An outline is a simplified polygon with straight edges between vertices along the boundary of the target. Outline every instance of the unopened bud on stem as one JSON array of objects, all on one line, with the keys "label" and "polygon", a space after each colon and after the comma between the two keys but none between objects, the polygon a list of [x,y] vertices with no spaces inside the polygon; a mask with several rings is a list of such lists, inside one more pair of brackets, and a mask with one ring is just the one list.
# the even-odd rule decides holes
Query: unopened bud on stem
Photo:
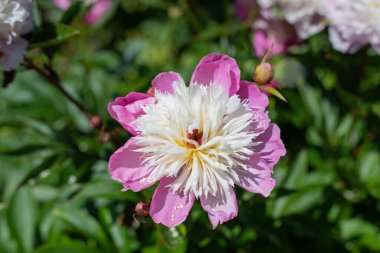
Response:
[{"label": "unopened bud on stem", "polygon": [[255,82],[259,85],[262,85],[270,83],[273,79],[274,75],[273,67],[269,63],[265,62],[261,62],[256,68],[253,73],[253,78]]},{"label": "unopened bud on stem", "polygon": [[96,116],[92,116],[90,119],[90,123],[91,127],[97,129],[101,128],[102,124],[102,118],[100,116],[94,115]]},{"label": "unopened bud on stem", "polygon": [[142,202],[142,201],[137,203],[135,209],[135,213],[136,217],[140,218],[144,218],[149,216],[150,204],[146,202]]}]

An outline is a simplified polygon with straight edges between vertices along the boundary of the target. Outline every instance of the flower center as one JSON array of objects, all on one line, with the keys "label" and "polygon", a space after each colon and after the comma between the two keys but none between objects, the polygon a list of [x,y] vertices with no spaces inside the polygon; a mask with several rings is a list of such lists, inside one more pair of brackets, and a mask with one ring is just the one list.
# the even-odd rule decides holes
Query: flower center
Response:
[{"label": "flower center", "polygon": [[253,144],[252,139],[257,135],[251,131],[251,123],[253,119],[253,114],[245,101],[241,101],[236,95],[229,97],[220,86],[214,85],[206,86],[192,83],[188,88],[183,82],[174,82],[174,94],[163,94],[156,90],[155,95],[158,102],[143,109],[147,113],[136,120],[140,133],[136,138],[136,143],[140,147],[137,151],[142,152],[145,165],[154,168],[146,180],[156,180],[166,177],[177,177],[171,185],[172,191],[180,191],[193,194],[197,197],[210,195],[216,196],[239,180],[235,170],[248,168],[246,164],[253,152],[250,149]]},{"label": "flower center", "polygon": [[187,143],[189,148],[194,149],[198,146],[201,146],[202,141],[202,137],[203,133],[198,129],[192,129],[191,132],[187,131],[187,139],[188,139],[191,141]]}]

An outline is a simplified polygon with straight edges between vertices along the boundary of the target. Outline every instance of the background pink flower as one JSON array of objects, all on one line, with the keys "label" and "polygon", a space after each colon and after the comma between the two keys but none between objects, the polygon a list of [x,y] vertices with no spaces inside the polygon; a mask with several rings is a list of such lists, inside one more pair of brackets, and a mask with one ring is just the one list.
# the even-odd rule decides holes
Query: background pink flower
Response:
[{"label": "background pink flower", "polygon": [[[112,2],[111,0],[85,0],[84,2],[92,5],[89,10],[85,17],[85,22],[90,25],[94,24],[100,21],[104,14],[111,8]],[[72,2],[71,0],[52,0],[54,4],[60,8],[65,10],[69,8]]]},{"label": "background pink flower", "polygon": [[271,122],[265,110],[269,103],[268,98],[254,83],[240,80],[240,70],[234,59],[228,56],[214,53],[203,58],[195,69],[189,86],[185,86],[181,76],[174,72],[161,73],[153,80],[154,98],[144,94],[132,93],[124,98],[118,98],[108,106],[112,117],[121,123],[134,136],[129,140],[111,156],[108,168],[112,178],[121,182],[124,186],[123,190],[139,191],[160,182],[152,198],[150,214],[154,221],[170,227],[176,226],[185,220],[195,200],[199,199],[203,208],[207,213],[214,229],[218,224],[234,219],[238,212],[237,201],[233,188],[236,184],[248,191],[268,196],[276,184],[271,175],[274,167],[286,151],[280,137],[280,129]]},{"label": "background pink flower", "polygon": [[234,2],[235,12],[238,18],[245,21],[251,14],[253,20],[252,27],[253,32],[252,43],[254,51],[258,57],[262,57],[270,47],[272,55],[287,53],[289,47],[298,44],[299,40],[294,27],[285,20],[273,14],[271,8],[275,1],[238,0],[237,0]]},{"label": "background pink flower", "polygon": [[293,26],[289,24],[284,20],[278,19],[274,17],[272,18],[263,18],[256,20],[253,24],[253,47],[255,52],[258,57],[262,57],[269,48],[271,48],[271,54],[275,55],[278,54],[282,54],[286,53],[291,46],[299,44],[299,40]]}]

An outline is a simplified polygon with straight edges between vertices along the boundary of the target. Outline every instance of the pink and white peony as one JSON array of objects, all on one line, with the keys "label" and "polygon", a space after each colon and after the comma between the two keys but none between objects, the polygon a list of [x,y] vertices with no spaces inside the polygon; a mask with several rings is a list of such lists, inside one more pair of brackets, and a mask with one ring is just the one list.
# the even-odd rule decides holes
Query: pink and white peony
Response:
[{"label": "pink and white peony", "polygon": [[277,0],[280,6],[282,11],[285,18],[290,24],[294,25],[298,35],[302,39],[306,39],[315,34],[318,33],[324,29],[326,25],[325,14],[324,0]]},{"label": "pink and white peony", "polygon": [[330,23],[329,36],[334,48],[339,51],[344,52],[354,53],[364,46],[371,45],[380,54],[380,0],[361,0],[355,1],[349,4],[345,1],[339,0],[335,1],[326,1],[327,16],[328,16]]},{"label": "pink and white peony", "polygon": [[[85,18],[85,22],[90,25],[94,24],[100,21],[101,19],[111,7],[112,3],[112,0],[84,0],[84,4],[91,5],[90,9],[86,15]],[[54,4],[60,8],[65,10],[69,8],[72,2],[72,0],[52,0]]]},{"label": "pink and white peony", "polygon": [[203,208],[207,212],[214,228],[219,224],[234,218],[238,211],[236,196],[233,190],[235,184],[249,191],[268,197],[276,183],[271,176],[274,166],[285,153],[285,149],[280,137],[280,129],[271,122],[265,110],[268,104],[268,97],[260,91],[255,84],[240,80],[240,70],[234,59],[226,55],[213,53],[203,58],[195,70],[189,86],[186,86],[180,75],[174,72],[161,73],[153,80],[152,85],[155,90],[155,97],[150,97],[140,93],[131,93],[124,100],[119,98],[108,106],[110,114],[135,136],[130,139],[110,157],[109,171],[112,178],[121,182],[126,190],[140,191],[160,181],[151,201],[150,214],[155,222],[171,227],[182,223],[186,218],[195,200],[199,199]]}]

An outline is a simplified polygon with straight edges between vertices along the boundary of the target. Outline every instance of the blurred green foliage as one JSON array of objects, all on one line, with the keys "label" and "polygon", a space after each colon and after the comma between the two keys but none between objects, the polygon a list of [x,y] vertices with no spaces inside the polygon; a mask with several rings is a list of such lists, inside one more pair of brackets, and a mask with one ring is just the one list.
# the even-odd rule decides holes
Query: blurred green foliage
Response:
[{"label": "blurred green foliage", "polygon": [[106,131],[115,133],[114,142],[107,141],[97,130],[91,128],[85,115],[34,71],[25,69],[17,73],[15,81],[0,91],[0,253],[31,252],[35,253],[180,252],[380,252],[380,99],[380,57],[367,48],[354,55],[343,55],[332,50],[325,33],[315,36],[285,56],[278,56],[271,59],[288,103],[272,98],[269,110],[272,120],[280,126],[288,154],[273,171],[278,185],[268,199],[237,189],[239,214],[237,218],[212,230],[205,212],[196,203],[184,225],[170,229],[153,223],[150,219],[140,222],[134,221],[133,214],[136,202],[150,199],[154,189],[148,189],[138,193],[120,191],[122,185],[110,179],[107,170],[107,160],[114,150],[130,137],[109,116],[106,110],[108,102],[131,91],[146,91],[155,75],[170,70],[179,71],[187,81],[201,57],[213,51],[228,54],[236,58],[241,68],[243,79],[251,80],[251,73],[258,60],[251,51],[251,25],[235,20],[232,2],[215,0],[203,1],[125,0],[115,1],[112,9],[100,23],[92,27],[85,26],[82,20],[85,7],[79,3],[64,14],[47,0],[38,2],[37,22],[38,28],[33,36],[29,58],[38,63],[52,65],[63,81],[64,87],[92,113],[102,117]]}]

